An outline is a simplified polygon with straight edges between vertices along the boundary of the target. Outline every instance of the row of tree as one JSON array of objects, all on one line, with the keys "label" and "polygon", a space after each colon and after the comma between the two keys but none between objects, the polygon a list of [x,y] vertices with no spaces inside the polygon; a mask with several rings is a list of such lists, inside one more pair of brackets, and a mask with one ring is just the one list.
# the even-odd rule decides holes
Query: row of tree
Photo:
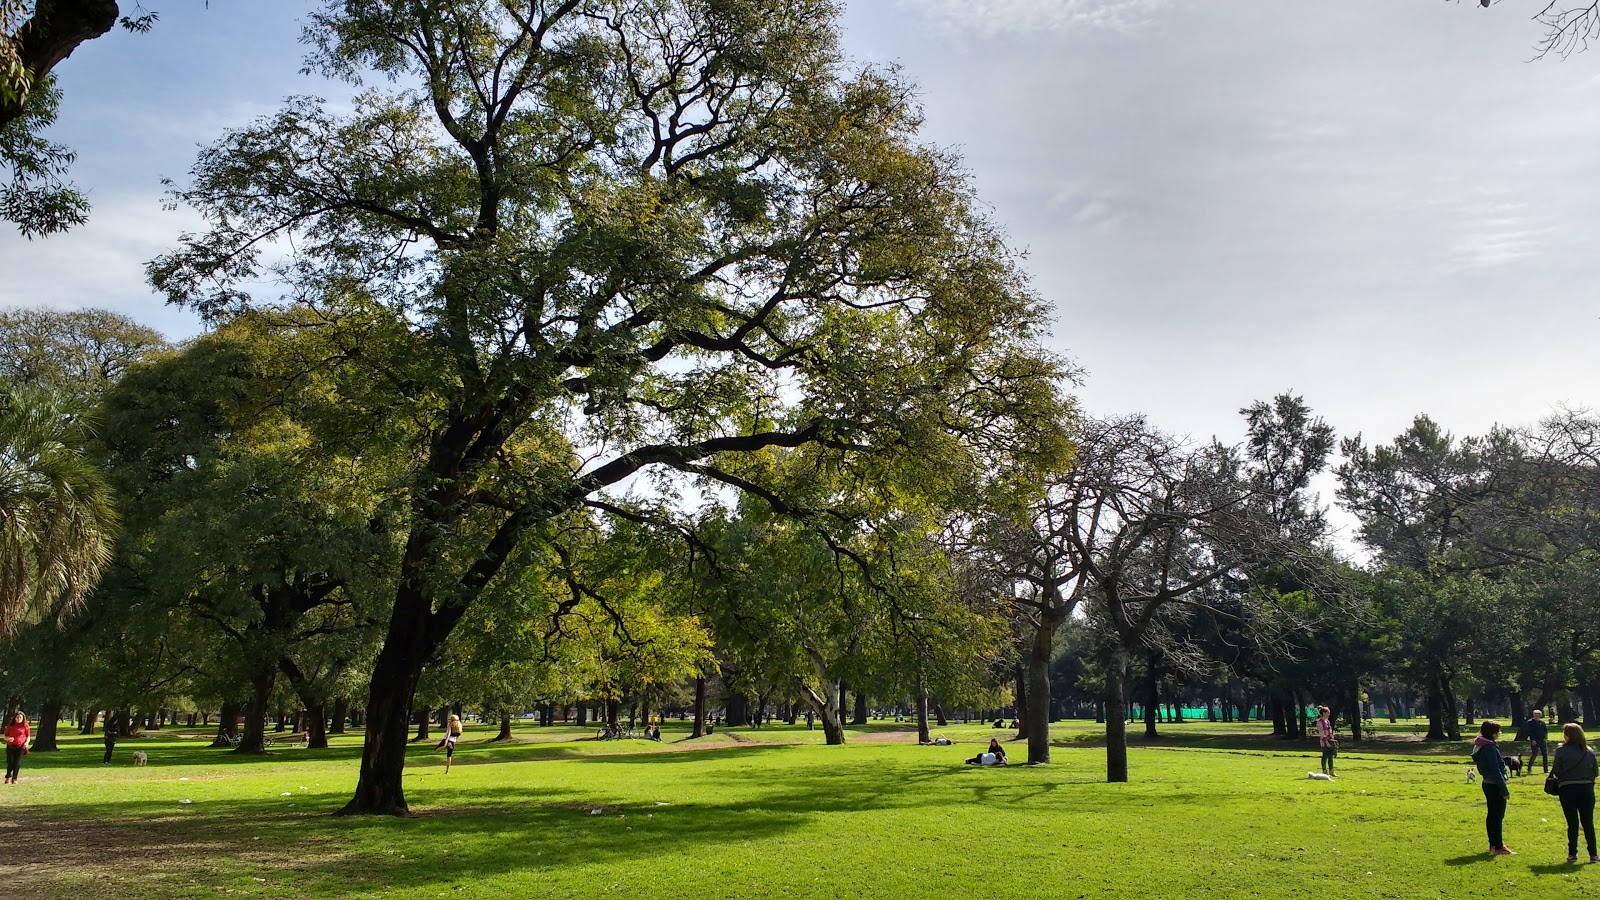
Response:
[{"label": "row of tree", "polygon": [[[856,66],[839,51],[836,5],[828,0],[536,0],[524,3],[332,2],[307,20],[308,69],[369,86],[347,107],[303,97],[207,146],[173,202],[195,208],[205,226],[147,268],[152,285],[205,320],[207,333],[173,349],[124,322],[104,322],[118,341],[87,338],[97,325],[19,311],[12,327],[73,351],[14,341],[7,460],[44,470],[20,423],[36,408],[104,481],[90,492],[32,474],[43,512],[7,498],[9,628],[26,625],[7,660],[12,691],[51,709],[213,706],[247,723],[241,746],[258,751],[265,714],[291,689],[317,728],[341,697],[357,701],[365,727],[360,779],[346,813],[404,813],[403,751],[418,712],[460,699],[498,710],[584,698],[614,704],[720,674],[736,694],[795,698],[811,706],[831,742],[843,741],[844,693],[984,706],[1014,689],[1035,763],[1049,760],[1050,665],[1067,622],[1088,633],[1104,709],[1121,710],[1135,659],[1157,672],[1229,671],[1271,688],[1282,710],[1302,691],[1355,700],[1375,653],[1429,690],[1444,720],[1463,677],[1489,678],[1487,663],[1422,642],[1384,649],[1366,625],[1402,603],[1461,607],[1524,583],[1527,602],[1582,555],[1543,523],[1580,517],[1562,492],[1588,482],[1589,464],[1510,468],[1510,432],[1462,447],[1443,437],[1443,475],[1395,448],[1345,447],[1344,496],[1387,569],[1362,575],[1334,561],[1307,482],[1331,457],[1333,432],[1293,396],[1248,408],[1246,443],[1180,441],[1141,419],[1087,419],[1068,399],[1073,370],[1038,344],[1049,316],[952,154],[920,143],[914,90],[894,72]],[[1121,715],[1108,716],[1108,777],[1128,777]],[[1582,667],[1575,643],[1543,677],[1558,692]],[[42,529],[67,508],[97,509],[77,532]]]}]

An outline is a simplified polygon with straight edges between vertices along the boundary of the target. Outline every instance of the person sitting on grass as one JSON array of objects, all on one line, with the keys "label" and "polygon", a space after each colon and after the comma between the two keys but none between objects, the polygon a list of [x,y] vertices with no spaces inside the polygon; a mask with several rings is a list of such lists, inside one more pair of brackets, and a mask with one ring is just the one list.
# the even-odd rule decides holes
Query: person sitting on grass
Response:
[{"label": "person sitting on grass", "polygon": [[967,764],[987,766],[1007,766],[1005,752],[996,739],[991,739],[988,749],[971,759],[966,760]]}]

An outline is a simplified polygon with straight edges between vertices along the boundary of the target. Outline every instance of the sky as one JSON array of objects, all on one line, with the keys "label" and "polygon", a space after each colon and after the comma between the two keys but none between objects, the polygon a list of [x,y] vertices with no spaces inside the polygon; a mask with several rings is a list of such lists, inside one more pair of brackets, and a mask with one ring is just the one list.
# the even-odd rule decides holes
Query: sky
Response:
[{"label": "sky", "polygon": [[[1211,0],[854,0],[841,18],[846,50],[862,62],[896,66],[920,88],[927,142],[959,151],[989,212],[1022,251],[1035,287],[1056,309],[1051,345],[1085,370],[1077,395],[1090,414],[1144,413],[1170,432],[1238,440],[1241,406],[1290,390],[1343,434],[1387,442],[1424,411],[1459,435],[1482,433],[1495,423],[1532,424],[1561,406],[1590,407],[1600,398],[1600,306],[1592,298],[1600,258],[1586,246],[1600,223],[1600,52],[1534,60],[1539,0],[1502,0],[1490,9],[1446,0],[1347,0],[1322,5]],[[0,231],[0,303],[119,309],[179,339],[194,334],[199,323],[149,291],[142,266],[197,222],[192,213],[162,209],[162,177],[183,181],[200,145],[299,94],[340,95],[349,89],[300,72],[299,21],[307,0],[143,0],[161,19],[149,35],[116,33],[84,45],[58,69],[66,100],[53,137],[79,150],[74,176],[96,204],[90,224],[66,235],[30,242]]]}]

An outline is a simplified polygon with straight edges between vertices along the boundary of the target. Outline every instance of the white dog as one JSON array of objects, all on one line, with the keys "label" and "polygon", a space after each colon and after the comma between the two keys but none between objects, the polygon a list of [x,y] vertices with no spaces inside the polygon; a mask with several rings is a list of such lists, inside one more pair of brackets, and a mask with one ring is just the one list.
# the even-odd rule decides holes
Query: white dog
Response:
[{"label": "white dog", "polygon": [[1465,777],[1466,783],[1475,783],[1476,773],[1474,768],[1470,766],[1466,768],[1466,775]]},{"label": "white dog", "polygon": [[1315,772],[1311,772],[1307,771],[1307,779],[1329,781],[1333,780],[1331,776],[1325,773]]},{"label": "white dog", "polygon": [[146,766],[148,759],[146,752],[142,750],[135,750],[132,755],[135,766]]}]

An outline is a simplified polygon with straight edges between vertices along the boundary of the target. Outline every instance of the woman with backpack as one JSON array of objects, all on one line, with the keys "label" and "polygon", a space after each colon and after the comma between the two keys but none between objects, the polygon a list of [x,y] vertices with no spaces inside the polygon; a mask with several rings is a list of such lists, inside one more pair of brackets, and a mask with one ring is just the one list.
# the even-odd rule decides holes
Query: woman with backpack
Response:
[{"label": "woman with backpack", "polygon": [[1585,837],[1591,863],[1600,863],[1600,856],[1597,852],[1594,821],[1595,783],[1600,767],[1595,754],[1588,746],[1582,727],[1574,722],[1563,726],[1564,741],[1553,754],[1553,764],[1548,778],[1557,781],[1558,795],[1567,826],[1568,850],[1567,863],[1577,863],[1577,834],[1581,825]]}]

